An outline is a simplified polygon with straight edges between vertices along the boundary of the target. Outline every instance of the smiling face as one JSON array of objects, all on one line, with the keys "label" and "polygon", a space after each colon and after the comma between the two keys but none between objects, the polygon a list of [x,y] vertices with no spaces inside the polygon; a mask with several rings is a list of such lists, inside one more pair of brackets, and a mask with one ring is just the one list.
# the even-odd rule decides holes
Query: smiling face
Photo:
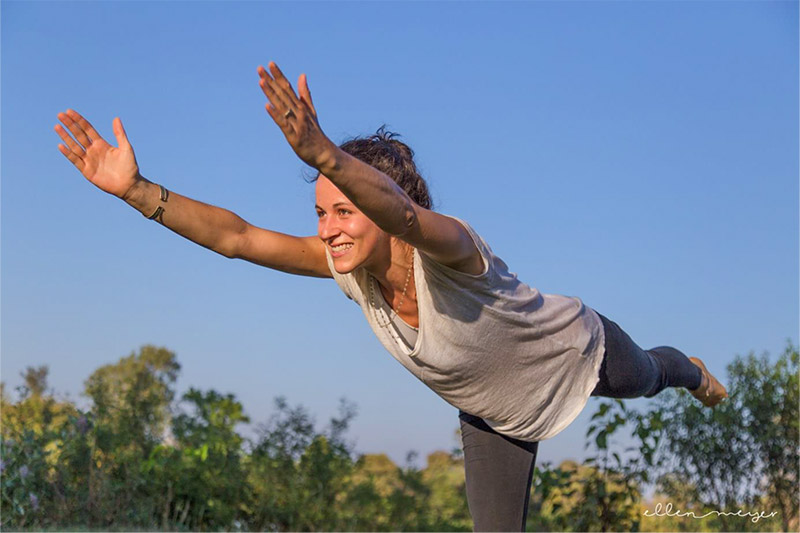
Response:
[{"label": "smiling face", "polygon": [[382,257],[390,257],[390,236],[382,230],[354,206],[352,202],[329,180],[321,173],[316,183],[316,210],[318,217],[318,235],[329,249],[337,272],[342,274],[350,272],[363,265],[369,269],[377,264]]}]

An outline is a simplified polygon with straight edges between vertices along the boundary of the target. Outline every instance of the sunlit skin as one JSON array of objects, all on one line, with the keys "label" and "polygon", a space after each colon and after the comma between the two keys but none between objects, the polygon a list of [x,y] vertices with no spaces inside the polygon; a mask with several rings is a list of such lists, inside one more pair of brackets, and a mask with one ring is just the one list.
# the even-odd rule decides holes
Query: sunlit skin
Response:
[{"label": "sunlit skin", "polygon": [[413,258],[411,246],[385,232],[355,207],[353,203],[328,179],[324,175],[320,175],[316,183],[316,210],[318,218],[318,236],[329,249],[335,245],[350,243],[354,245],[341,257],[333,257],[334,266],[337,272],[345,274],[361,266],[378,281],[382,294],[395,310],[402,301],[399,313],[400,317],[413,327],[418,327],[418,318],[415,283],[413,271],[409,279],[407,288],[404,298],[402,294]]},{"label": "sunlit skin", "polygon": [[295,274],[319,277],[331,277],[323,246],[330,248],[341,243],[353,244],[352,248],[334,258],[334,268],[341,274],[361,268],[374,277],[386,302],[409,324],[418,328],[418,309],[413,271],[409,274],[415,251],[457,271],[477,276],[484,268],[483,260],[466,228],[454,219],[420,207],[390,177],[343,151],[325,135],[320,127],[305,74],[299,76],[297,93],[275,63],[270,61],[268,68],[258,67],[259,84],[268,100],[266,111],[279,127],[297,156],[321,174],[316,187],[319,227],[317,236],[297,237],[253,226],[234,213],[172,193],[168,200],[162,197],[161,186],[141,176],[132,148],[119,117],[114,120],[113,129],[119,147],[110,146],[85,118],[72,109],[58,115],[60,123],[54,128],[63,142],[58,148],[91,183],[129,203],[145,216],[155,220],[188,239],[227,257],[244,259],[260,265]]}]

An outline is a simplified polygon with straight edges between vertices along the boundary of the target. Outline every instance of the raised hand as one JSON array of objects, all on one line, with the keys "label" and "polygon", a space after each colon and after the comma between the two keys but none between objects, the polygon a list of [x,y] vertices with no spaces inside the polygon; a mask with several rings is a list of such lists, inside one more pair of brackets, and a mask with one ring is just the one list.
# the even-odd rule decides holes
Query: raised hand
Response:
[{"label": "raised hand", "polygon": [[330,161],[337,147],[334,143],[327,138],[320,128],[315,108],[312,101],[305,74],[301,74],[298,81],[299,98],[289,82],[275,63],[269,62],[269,73],[263,66],[259,66],[260,86],[270,102],[264,107],[278,126],[299,158],[309,165],[319,169]]},{"label": "raised hand", "polygon": [[[87,120],[74,110],[69,109],[64,113],[59,113],[58,118],[64,126],[57,124],[54,129],[65,144],[58,144],[59,151],[76,166],[85,178],[102,190],[122,199],[139,179],[139,168],[131,145],[128,140],[120,119],[116,117],[113,122],[113,130],[119,147],[110,146],[97,132]],[[67,132],[67,128],[72,135]]]}]

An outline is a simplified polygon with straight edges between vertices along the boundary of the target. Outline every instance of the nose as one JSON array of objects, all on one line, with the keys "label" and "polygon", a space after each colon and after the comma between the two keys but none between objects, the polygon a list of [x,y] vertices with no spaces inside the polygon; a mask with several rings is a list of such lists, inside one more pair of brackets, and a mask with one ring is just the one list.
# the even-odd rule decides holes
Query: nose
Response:
[{"label": "nose", "polygon": [[340,233],[338,222],[334,217],[324,216],[319,219],[318,226],[318,234],[321,239],[326,241],[334,237]]}]

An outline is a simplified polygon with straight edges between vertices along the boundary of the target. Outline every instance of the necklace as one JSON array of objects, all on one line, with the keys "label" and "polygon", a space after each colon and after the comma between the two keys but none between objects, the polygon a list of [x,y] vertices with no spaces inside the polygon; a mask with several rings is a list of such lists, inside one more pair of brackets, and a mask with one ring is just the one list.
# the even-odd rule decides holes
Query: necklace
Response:
[{"label": "necklace", "polygon": [[[392,322],[393,318],[399,314],[399,311],[404,301],[408,285],[413,269],[414,262],[413,261],[413,247],[412,250],[411,264],[408,270],[402,294],[396,310],[389,305],[391,311],[388,322],[383,323],[376,317],[378,324],[382,327],[388,327]],[[374,281],[370,285],[370,301],[373,308],[377,307],[375,303],[374,294]]]}]

